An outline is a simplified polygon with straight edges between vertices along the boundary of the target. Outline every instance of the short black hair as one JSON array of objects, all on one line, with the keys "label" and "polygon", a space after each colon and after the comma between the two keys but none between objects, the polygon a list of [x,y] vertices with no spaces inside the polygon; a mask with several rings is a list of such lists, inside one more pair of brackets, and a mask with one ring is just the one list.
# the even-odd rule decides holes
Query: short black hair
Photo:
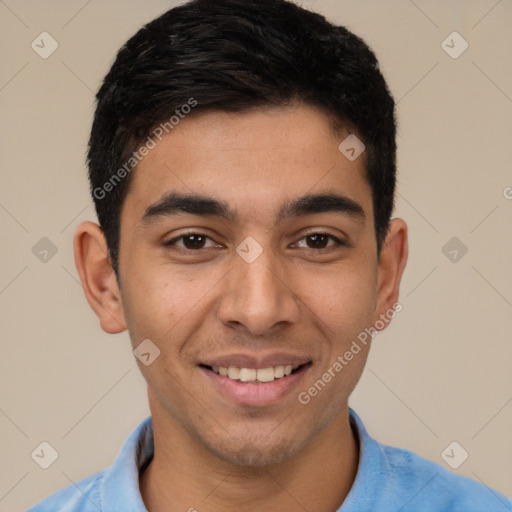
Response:
[{"label": "short black hair", "polygon": [[105,235],[113,268],[118,276],[118,267],[121,207],[128,190],[131,175],[142,154],[153,146],[156,133],[170,132],[184,114],[210,110],[241,112],[257,108],[289,106],[296,103],[319,107],[331,121],[333,129],[346,128],[360,137],[365,145],[366,178],[371,187],[378,255],[387,232],[394,205],[396,174],[396,125],[394,100],[380,71],[376,56],[363,40],[344,27],[331,24],[322,15],[306,10],[287,0],[194,0],[171,9],[144,26],[121,47],[96,96],[97,104],[89,142],[87,158],[91,191],[100,225]]}]

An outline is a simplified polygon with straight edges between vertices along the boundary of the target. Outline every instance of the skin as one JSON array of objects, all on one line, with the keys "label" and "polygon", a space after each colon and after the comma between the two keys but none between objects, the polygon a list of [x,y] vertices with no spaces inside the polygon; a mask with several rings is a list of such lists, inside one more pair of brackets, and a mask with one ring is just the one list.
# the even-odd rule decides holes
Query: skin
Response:
[{"label": "skin", "polygon": [[[154,427],[155,455],[147,470],[140,477],[140,490],[149,511],[204,511],[334,511],[342,504],[357,474],[358,446],[348,420],[348,399],[363,371],[370,344],[363,348],[306,406],[297,401],[298,392],[306,391],[346,352],[359,333],[371,326],[398,301],[400,280],[407,260],[407,226],[402,219],[393,219],[380,255],[377,259],[371,190],[365,178],[364,155],[351,162],[337,148],[348,132],[335,136],[325,115],[312,106],[296,105],[285,108],[238,113],[198,113],[188,116],[147,155],[136,169],[121,214],[119,285],[108,259],[106,242],[97,224],[84,222],[75,234],[75,258],[86,296],[106,333],[118,333],[128,328],[133,348],[148,338],[160,348],[160,356],[148,367],[136,360],[148,385],[148,398]],[[297,388],[273,404],[255,407],[238,405],[220,394],[197,364],[206,359],[236,352],[260,355],[280,352],[307,357],[311,362]],[[170,191],[208,195],[227,202],[240,216],[237,222],[185,213],[143,221],[144,212]],[[328,212],[275,220],[282,203],[307,193],[341,193],[360,204],[365,219],[344,213]],[[250,264],[234,251],[248,235],[254,238],[264,251]],[[185,238],[166,248],[163,243],[192,231],[210,237],[197,246]],[[338,247],[330,237],[318,246],[307,235],[324,232],[349,244]]]}]

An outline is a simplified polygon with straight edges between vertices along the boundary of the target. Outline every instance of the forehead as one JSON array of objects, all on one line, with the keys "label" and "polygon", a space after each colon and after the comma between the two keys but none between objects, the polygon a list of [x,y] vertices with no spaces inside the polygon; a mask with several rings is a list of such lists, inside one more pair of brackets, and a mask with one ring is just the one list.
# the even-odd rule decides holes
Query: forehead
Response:
[{"label": "forehead", "polygon": [[264,109],[240,113],[213,112],[195,113],[186,117],[156,144],[138,165],[134,173],[124,206],[137,211],[140,218],[149,206],[157,202],[172,191],[221,198],[237,213],[237,219],[250,218],[255,221],[254,215],[280,214],[284,201],[319,192],[333,192],[341,194],[362,205],[368,218],[371,208],[371,191],[365,177],[364,154],[354,161],[348,160],[337,148],[349,132],[334,133],[329,120],[320,110],[308,105],[275,109]]}]

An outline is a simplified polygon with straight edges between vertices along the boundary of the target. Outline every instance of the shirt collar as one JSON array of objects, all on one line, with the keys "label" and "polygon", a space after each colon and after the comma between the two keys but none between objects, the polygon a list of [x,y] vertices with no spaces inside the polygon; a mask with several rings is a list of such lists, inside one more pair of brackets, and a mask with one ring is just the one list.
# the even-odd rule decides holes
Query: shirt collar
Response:
[{"label": "shirt collar", "polygon": [[146,465],[153,456],[154,448],[153,428],[151,416],[147,416],[136,428],[125,441],[114,463],[107,471],[100,490],[102,510],[123,510],[123,512],[147,512],[143,502],[139,487],[139,470]]},{"label": "shirt collar", "polygon": [[[147,512],[140,493],[139,484],[139,471],[147,465],[153,456],[154,448],[153,428],[151,416],[147,416],[136,428],[125,441],[114,463],[106,472],[100,490],[102,506],[104,510],[123,510],[123,512]],[[382,474],[384,463],[384,458],[381,445],[369,436],[360,418],[354,410],[349,407],[349,420],[352,428],[357,437],[359,445],[359,464],[355,480],[339,512],[356,512],[362,510],[360,506],[363,501],[366,510],[371,510],[372,505],[377,505],[382,495]]]},{"label": "shirt collar", "polygon": [[359,444],[359,462],[356,477],[350,490],[338,512],[364,512],[368,510],[377,510],[382,502],[383,495],[385,494],[385,487],[382,475],[385,468],[385,458],[382,445],[370,437],[361,419],[353,409],[349,408],[349,420],[354,432],[357,436]]}]

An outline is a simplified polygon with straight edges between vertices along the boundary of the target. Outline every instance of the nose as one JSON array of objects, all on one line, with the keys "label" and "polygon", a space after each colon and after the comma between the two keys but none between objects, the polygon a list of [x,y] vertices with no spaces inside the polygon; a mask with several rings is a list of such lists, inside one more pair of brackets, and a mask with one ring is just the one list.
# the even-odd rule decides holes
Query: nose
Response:
[{"label": "nose", "polygon": [[219,319],[228,327],[247,330],[254,335],[262,335],[269,334],[279,324],[295,324],[299,318],[299,306],[298,301],[293,291],[293,284],[286,272],[284,265],[278,265],[277,258],[270,249],[265,248],[255,261],[249,262],[234,253],[231,271],[226,276],[218,311]]}]

